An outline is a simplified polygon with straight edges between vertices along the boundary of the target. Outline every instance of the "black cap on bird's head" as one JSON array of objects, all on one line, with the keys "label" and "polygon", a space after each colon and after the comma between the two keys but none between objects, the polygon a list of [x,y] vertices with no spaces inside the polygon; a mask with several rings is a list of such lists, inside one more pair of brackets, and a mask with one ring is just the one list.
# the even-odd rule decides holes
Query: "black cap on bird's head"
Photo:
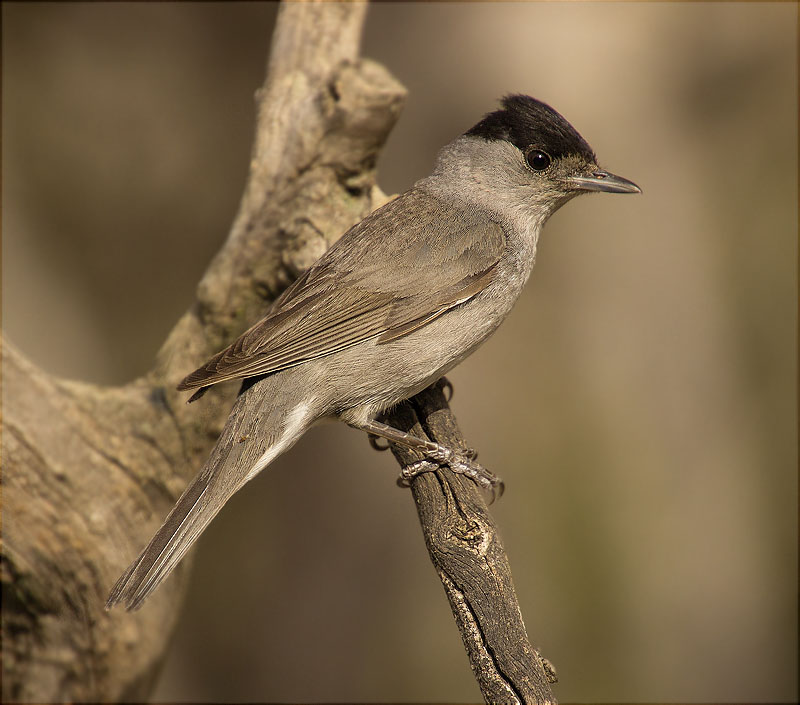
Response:
[{"label": "black cap on bird's head", "polygon": [[570,155],[582,156],[588,163],[596,160],[593,150],[565,118],[547,104],[526,95],[510,95],[502,98],[503,109],[488,114],[465,134],[491,140],[504,140],[513,144],[522,151],[534,144],[546,151],[554,158]]},{"label": "black cap on bird's head", "polygon": [[[546,153],[547,161],[573,156],[578,157],[587,165],[597,165],[596,157],[591,147],[563,116],[548,105],[529,96],[518,94],[505,96],[501,101],[503,108],[488,114],[464,135],[489,140],[505,140],[528,155],[533,147]],[[617,193],[640,193],[639,187],[626,179],[598,169],[589,174],[571,176],[565,180],[572,188],[585,191],[601,191]]]}]

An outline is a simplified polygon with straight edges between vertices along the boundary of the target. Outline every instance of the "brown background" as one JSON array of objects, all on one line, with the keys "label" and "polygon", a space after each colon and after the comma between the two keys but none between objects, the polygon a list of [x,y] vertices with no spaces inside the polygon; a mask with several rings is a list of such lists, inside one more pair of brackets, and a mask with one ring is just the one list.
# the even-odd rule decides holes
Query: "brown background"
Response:
[{"label": "brown background", "polygon": [[[507,494],[493,509],[506,542],[531,638],[559,669],[562,701],[792,701],[796,699],[797,585],[796,277],[797,273],[797,6],[790,3],[384,4],[370,8],[363,53],[386,64],[410,89],[408,104],[379,164],[381,185],[391,194],[429,172],[437,148],[470,126],[505,92],[527,92],[555,105],[591,142],[604,166],[641,184],[642,197],[584,197],[555,215],[545,231],[533,277],[510,319],[487,345],[452,373],[455,412],[482,462],[507,480]],[[253,93],[263,76],[275,6],[271,4],[3,4],[3,310],[5,335],[52,373],[103,383],[122,383],[145,371],[231,223],[246,173],[253,122]],[[409,493],[395,487],[396,464],[344,425],[321,426],[229,503],[198,545],[192,589],[156,697],[162,700],[473,701],[479,698],[444,596],[425,553]]]}]

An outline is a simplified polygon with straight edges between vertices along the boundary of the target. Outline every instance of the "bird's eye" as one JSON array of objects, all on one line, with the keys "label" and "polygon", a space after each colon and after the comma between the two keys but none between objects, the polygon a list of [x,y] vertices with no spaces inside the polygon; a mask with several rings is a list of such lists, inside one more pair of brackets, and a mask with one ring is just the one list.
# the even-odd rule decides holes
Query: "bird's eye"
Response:
[{"label": "bird's eye", "polygon": [[551,163],[551,157],[543,151],[539,149],[530,149],[525,156],[526,162],[530,168],[536,171],[542,171],[548,168]]}]

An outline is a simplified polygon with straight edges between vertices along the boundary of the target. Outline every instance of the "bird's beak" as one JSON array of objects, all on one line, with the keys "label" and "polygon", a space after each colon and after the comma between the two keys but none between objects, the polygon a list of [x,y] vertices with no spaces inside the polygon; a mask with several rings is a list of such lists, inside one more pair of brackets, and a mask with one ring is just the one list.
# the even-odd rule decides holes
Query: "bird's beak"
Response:
[{"label": "bird's beak", "polygon": [[581,190],[614,193],[641,193],[641,189],[633,182],[624,178],[602,170],[598,170],[587,176],[577,176],[569,177],[565,180],[573,186]]}]

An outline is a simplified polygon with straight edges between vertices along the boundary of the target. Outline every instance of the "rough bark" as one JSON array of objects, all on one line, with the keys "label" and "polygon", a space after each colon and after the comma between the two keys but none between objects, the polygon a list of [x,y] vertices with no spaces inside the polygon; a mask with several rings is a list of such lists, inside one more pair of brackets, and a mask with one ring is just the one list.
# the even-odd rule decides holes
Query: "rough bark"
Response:
[{"label": "rough bark", "polygon": [[[376,157],[401,108],[405,91],[380,65],[358,58],[358,42],[366,6],[361,3],[289,3],[280,10],[265,82],[258,92],[258,118],[248,181],[228,238],[200,281],[193,306],[174,326],[149,374],[122,387],[106,388],[56,378],[37,368],[6,342],[3,346],[4,399],[2,588],[3,592],[3,701],[143,701],[151,691],[177,616],[186,580],[182,568],[153,595],[147,609],[133,614],[103,611],[106,592],[158,525],[209,452],[231,406],[234,388],[212,388],[202,405],[186,405],[174,387],[181,378],[261,316],[278,293],[353,224],[386,199],[375,186]],[[445,470],[414,479],[412,488],[432,559],[443,582],[484,696],[488,702],[553,702],[543,661],[529,644],[514,595],[507,561],[482,498],[472,483]],[[438,387],[415,398],[414,407],[427,432],[442,443],[463,444]]]},{"label": "rough bark", "polygon": [[177,382],[261,315],[278,292],[347,229],[382,202],[383,197],[374,185],[376,156],[401,108],[405,91],[380,65],[358,59],[358,43],[366,7],[361,3],[291,3],[280,8],[266,80],[258,93],[258,120],[247,186],[228,238],[198,285],[195,304],[177,323],[162,348],[151,373],[122,387],[108,388],[57,379],[31,364],[7,342],[3,345],[4,398],[2,587],[3,591],[3,701],[141,701],[150,692],[177,615],[186,571],[163,585],[146,609],[138,613],[104,612],[103,605],[110,586],[158,526],[189,479],[204,462],[231,406],[233,389],[212,389],[203,405],[189,405],[174,389]]},{"label": "rough bark", "polygon": [[[555,703],[550,686],[556,680],[554,667],[530,645],[514,589],[510,566],[496,527],[480,491],[474,482],[445,468],[418,475],[410,483],[430,557],[445,589],[476,679],[487,703]],[[467,450],[466,445],[444,395],[446,380],[441,380],[393,411],[386,419],[391,425],[455,449]],[[401,465],[409,465],[420,459],[416,452],[392,444],[392,450]]]}]

